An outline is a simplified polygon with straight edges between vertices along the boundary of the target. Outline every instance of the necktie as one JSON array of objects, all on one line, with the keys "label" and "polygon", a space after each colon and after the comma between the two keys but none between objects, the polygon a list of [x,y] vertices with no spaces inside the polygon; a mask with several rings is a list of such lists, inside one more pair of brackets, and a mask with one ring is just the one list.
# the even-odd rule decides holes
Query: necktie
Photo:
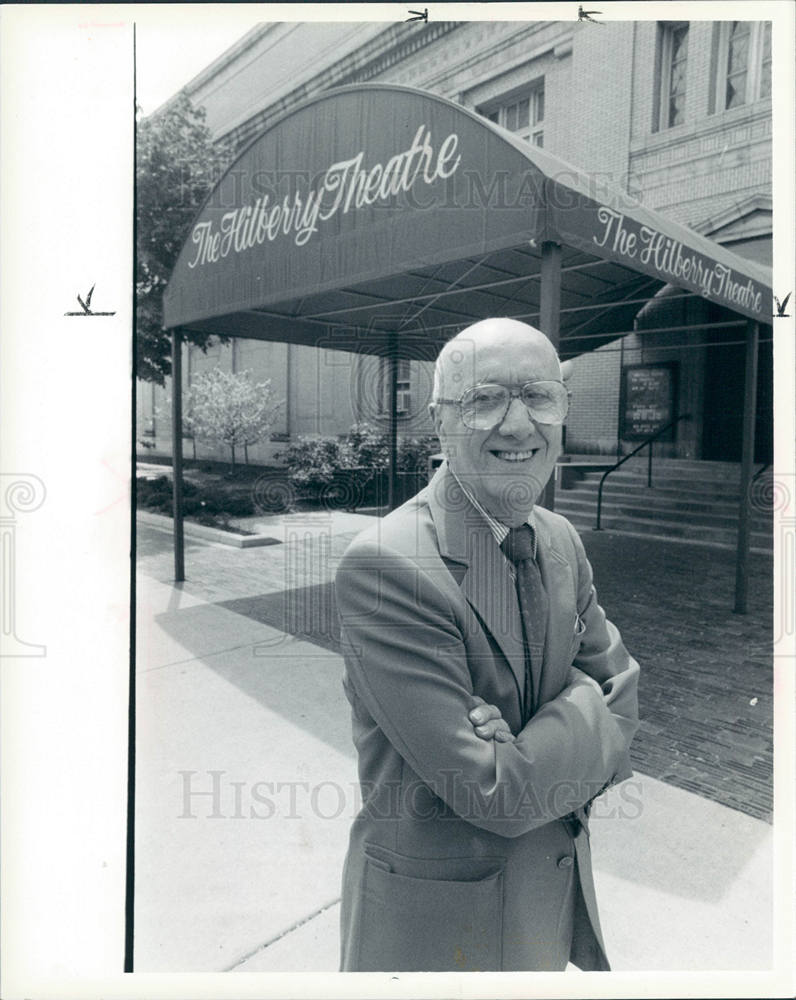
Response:
[{"label": "necktie", "polygon": [[511,528],[500,548],[515,567],[515,583],[523,627],[525,651],[525,684],[523,710],[523,725],[530,719],[534,709],[533,696],[532,664],[538,674],[541,670],[549,602],[541,578],[540,571],[533,555],[533,529],[526,524],[516,528]]},{"label": "necktie", "polygon": [[[523,709],[523,726],[530,718],[534,711],[531,663],[536,666],[537,674],[541,669],[549,601],[541,579],[539,568],[533,556],[533,530],[528,524],[512,529],[501,544],[501,548],[508,559],[514,564],[516,573],[515,582],[525,638],[525,695]],[[582,828],[588,830],[585,810],[581,807],[561,818],[574,838]]]}]

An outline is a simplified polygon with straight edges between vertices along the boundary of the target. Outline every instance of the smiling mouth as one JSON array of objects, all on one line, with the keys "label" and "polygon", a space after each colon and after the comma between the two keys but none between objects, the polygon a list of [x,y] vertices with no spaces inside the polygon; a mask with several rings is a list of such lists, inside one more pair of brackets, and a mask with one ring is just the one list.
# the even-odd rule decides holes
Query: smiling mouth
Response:
[{"label": "smiling mouth", "polygon": [[492,454],[500,460],[508,462],[520,462],[529,460],[537,453],[538,449],[531,449],[523,451],[493,450]]}]

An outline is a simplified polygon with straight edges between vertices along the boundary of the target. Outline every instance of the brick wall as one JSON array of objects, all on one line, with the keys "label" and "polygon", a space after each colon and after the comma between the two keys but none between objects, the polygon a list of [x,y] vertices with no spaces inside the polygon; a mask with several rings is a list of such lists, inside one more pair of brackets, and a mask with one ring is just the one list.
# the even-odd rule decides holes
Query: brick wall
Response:
[{"label": "brick wall", "polygon": [[570,383],[572,398],[566,426],[566,450],[571,453],[616,454],[617,438],[620,362],[620,342],[617,340],[587,355],[575,359],[574,370]]},{"label": "brick wall", "polygon": [[600,26],[583,22],[574,28],[570,91],[566,127],[569,132],[565,157],[589,172],[601,175],[603,179],[625,188],[630,133],[631,79],[629,68],[632,64],[634,22],[606,23]]},{"label": "brick wall", "polygon": [[715,87],[715,48],[718,43],[718,22],[692,22],[689,29],[685,121],[679,126],[657,130],[653,127],[658,25],[652,21],[637,24],[633,72],[632,137],[630,155],[630,186],[646,204],[661,211],[676,221],[693,226],[754,194],[771,194],[771,100],[765,99],[733,109],[710,112],[710,96]]}]

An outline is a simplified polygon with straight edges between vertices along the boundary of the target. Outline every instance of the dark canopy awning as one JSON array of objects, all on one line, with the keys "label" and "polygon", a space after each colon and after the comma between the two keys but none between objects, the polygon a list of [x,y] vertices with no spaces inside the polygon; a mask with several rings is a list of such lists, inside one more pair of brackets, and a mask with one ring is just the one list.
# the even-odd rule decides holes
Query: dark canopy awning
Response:
[{"label": "dark canopy awning", "polygon": [[563,355],[582,353],[630,329],[640,307],[666,283],[729,308],[745,317],[769,323],[772,312],[770,272],[639,204],[636,200],[448,100],[414,89],[374,84],[339,88],[297,107],[259,137],[234,162],[201,209],[164,293],[164,325],[228,335],[382,353],[388,334],[399,333],[403,355],[425,357],[470,322],[491,315],[508,315],[539,325],[542,244],[560,243],[560,346]]},{"label": "dark canopy awning", "polygon": [[632,330],[638,310],[667,284],[730,310],[747,320],[747,362],[739,569],[745,571],[751,450],[754,434],[754,376],[759,326],[772,320],[771,272],[646,208],[632,198],[449,100],[411,88],[368,84],[331,90],[293,109],[260,136],[232,164],[199,212],[164,294],[164,326],[173,330],[173,431],[175,499],[175,576],[182,580],[180,330],[189,330],[391,356],[392,362],[391,485],[396,468],[396,358],[433,359],[442,343],[473,321],[490,316],[511,316],[538,326],[556,343],[563,357],[581,354]]}]

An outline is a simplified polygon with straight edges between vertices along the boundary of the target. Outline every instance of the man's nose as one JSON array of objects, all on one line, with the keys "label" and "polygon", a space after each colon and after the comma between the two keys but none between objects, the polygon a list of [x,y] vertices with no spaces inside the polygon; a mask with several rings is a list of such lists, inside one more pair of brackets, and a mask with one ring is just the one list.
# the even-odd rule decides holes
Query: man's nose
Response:
[{"label": "man's nose", "polygon": [[505,416],[499,427],[499,433],[508,436],[523,438],[536,431],[536,427],[525,404],[517,396],[511,399]]}]

